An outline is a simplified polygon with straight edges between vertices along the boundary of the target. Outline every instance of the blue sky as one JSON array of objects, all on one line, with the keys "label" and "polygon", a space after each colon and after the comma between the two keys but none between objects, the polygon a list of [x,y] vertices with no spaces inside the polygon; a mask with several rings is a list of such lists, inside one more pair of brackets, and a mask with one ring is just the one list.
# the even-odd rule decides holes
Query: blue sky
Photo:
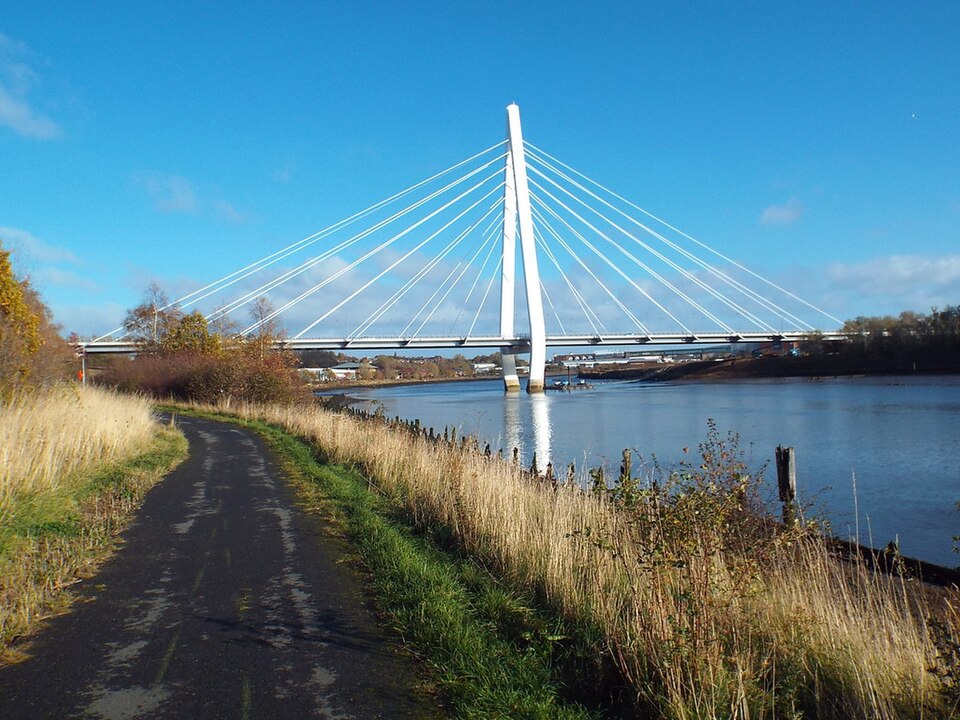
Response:
[{"label": "blue sky", "polygon": [[570,165],[838,316],[875,315],[960,303],[960,3],[581,3],[244,3],[10,3],[0,17],[0,238],[41,292],[65,330],[95,335],[114,328],[152,280],[176,296],[280,248],[503,139],[505,105],[521,105],[525,137]]}]

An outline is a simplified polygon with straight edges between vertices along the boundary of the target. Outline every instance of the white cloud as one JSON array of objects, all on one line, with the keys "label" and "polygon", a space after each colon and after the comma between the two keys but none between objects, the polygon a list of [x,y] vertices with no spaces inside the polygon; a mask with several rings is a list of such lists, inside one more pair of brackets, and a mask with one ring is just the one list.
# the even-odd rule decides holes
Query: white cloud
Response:
[{"label": "white cloud", "polygon": [[150,174],[144,178],[143,183],[152,199],[157,210],[166,213],[198,214],[200,210],[200,202],[193,183],[182,176],[176,175],[170,175]]},{"label": "white cloud", "polygon": [[50,245],[36,237],[29,232],[9,227],[0,227],[0,241],[9,248],[23,255],[25,259],[29,259],[41,263],[64,263],[79,264],[78,258],[69,249]]},{"label": "white cloud", "polygon": [[932,297],[943,296],[945,301],[955,305],[960,287],[960,255],[951,255],[935,258],[911,255],[875,258],[858,263],[838,263],[827,266],[827,278],[836,285],[852,289],[866,296],[888,296],[903,297],[918,296]]},{"label": "white cloud", "polygon": [[275,182],[285,184],[290,181],[294,171],[294,165],[288,164],[274,171],[273,178]]},{"label": "white cloud", "polygon": [[90,292],[95,292],[99,290],[99,286],[95,281],[82,276],[71,270],[66,270],[59,268],[49,266],[38,269],[31,277],[34,284],[44,287],[61,287]]},{"label": "white cloud", "polygon": [[759,222],[764,225],[793,225],[801,219],[803,211],[803,207],[799,199],[795,195],[782,205],[772,205],[765,208],[760,217]]},{"label": "white cloud", "polygon": [[53,301],[50,306],[55,322],[61,325],[63,329],[62,334],[65,338],[70,332],[77,332],[81,337],[92,338],[119,327],[127,311],[121,306],[114,303],[91,305],[60,304]]},{"label": "white cloud", "polygon": [[248,221],[249,216],[231,203],[217,198],[218,193],[215,188],[206,188],[181,175],[147,172],[136,176],[135,181],[146,189],[155,209],[166,214],[182,214],[215,217],[234,224],[241,224]]},{"label": "white cloud", "polygon": [[21,136],[37,139],[50,139],[62,137],[63,133],[59,125],[53,120],[35,109],[28,97],[39,84],[40,78],[27,62],[30,57],[29,49],[23,43],[17,42],[0,33],[0,124],[8,127]]},{"label": "white cloud", "polygon": [[230,222],[236,224],[241,224],[246,222],[248,218],[245,214],[236,209],[232,204],[222,201],[217,201],[213,203],[219,215]]},{"label": "white cloud", "polygon": [[960,255],[954,254],[937,257],[914,255],[902,255],[878,257],[852,263],[833,263],[814,271],[810,283],[812,290],[805,296],[818,298],[821,305],[843,318],[850,318],[858,315],[875,316],[890,314],[895,315],[903,311],[929,312],[931,308],[958,304],[960,300]]}]

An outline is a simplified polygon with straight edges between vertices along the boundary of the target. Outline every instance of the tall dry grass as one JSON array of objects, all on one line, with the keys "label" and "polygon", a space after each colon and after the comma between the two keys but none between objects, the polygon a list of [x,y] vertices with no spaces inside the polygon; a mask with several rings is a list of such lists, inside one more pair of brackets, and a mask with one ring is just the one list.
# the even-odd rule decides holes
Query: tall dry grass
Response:
[{"label": "tall dry grass", "polygon": [[151,406],[145,398],[119,394],[105,389],[66,384],[15,395],[0,402],[0,523],[13,512],[19,502],[58,491],[63,483],[79,470],[114,461],[135,453],[153,437],[155,426],[151,419]]},{"label": "tall dry grass", "polygon": [[60,386],[26,392],[0,402],[0,666],[22,659],[21,645],[45,617],[68,608],[71,598],[68,589],[78,578],[90,574],[110,554],[117,532],[123,528],[149,488],[187,454],[186,439],[171,428],[162,428],[151,420],[151,405],[141,397],[119,395],[106,389]]},{"label": "tall dry grass", "polygon": [[378,488],[400,502],[417,522],[446,527],[463,549],[480,557],[512,582],[533,588],[569,618],[602,630],[607,649],[636,695],[638,706],[672,718],[907,718],[947,716],[939,679],[928,671],[938,656],[921,613],[912,608],[903,586],[832,558],[815,535],[801,531],[783,534],[757,518],[747,496],[750,479],[740,473],[730,447],[714,438],[703,458],[667,480],[671,487],[628,483],[616,493],[586,493],[577,488],[534,481],[510,463],[354,416],[326,411],[246,405],[229,410],[243,417],[271,422],[314,441],[332,461],[360,466]]}]

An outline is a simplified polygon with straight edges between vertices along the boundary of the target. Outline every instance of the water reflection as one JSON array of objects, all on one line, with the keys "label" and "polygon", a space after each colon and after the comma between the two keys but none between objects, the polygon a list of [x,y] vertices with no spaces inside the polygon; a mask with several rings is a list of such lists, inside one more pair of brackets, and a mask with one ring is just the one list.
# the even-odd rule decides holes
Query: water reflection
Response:
[{"label": "water reflection", "polygon": [[520,411],[521,394],[517,393],[505,393],[503,397],[503,447],[505,455],[510,456],[514,448],[522,448],[523,426]]},{"label": "water reflection", "polygon": [[[551,459],[551,443],[553,432],[550,416],[550,407],[551,399],[545,394],[526,395],[518,393],[505,393],[503,397],[503,450],[508,455],[512,454],[513,449],[517,447],[525,464],[530,461],[532,453],[536,453],[538,466],[543,469]],[[527,447],[526,444],[532,444],[532,448]]]},{"label": "water reflection", "polygon": [[550,399],[546,393],[540,393],[529,396],[531,412],[531,422],[534,448],[539,468],[545,468],[551,460],[551,447],[552,427],[550,421]]}]

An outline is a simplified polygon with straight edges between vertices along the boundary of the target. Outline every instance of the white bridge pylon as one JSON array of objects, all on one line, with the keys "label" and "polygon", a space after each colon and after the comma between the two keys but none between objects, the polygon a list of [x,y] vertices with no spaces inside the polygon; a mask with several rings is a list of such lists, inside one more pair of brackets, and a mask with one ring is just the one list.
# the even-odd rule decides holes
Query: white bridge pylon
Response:
[{"label": "white bridge pylon", "polygon": [[[505,340],[514,336],[516,271],[516,231],[519,227],[525,283],[525,293],[529,323],[530,360],[528,383],[528,393],[542,392],[544,388],[546,353],[546,334],[535,240],[519,109],[515,103],[507,106],[507,147],[504,192],[504,213],[502,251],[500,334]],[[504,386],[507,391],[519,390],[520,386],[514,351],[505,343],[501,350]]]}]

